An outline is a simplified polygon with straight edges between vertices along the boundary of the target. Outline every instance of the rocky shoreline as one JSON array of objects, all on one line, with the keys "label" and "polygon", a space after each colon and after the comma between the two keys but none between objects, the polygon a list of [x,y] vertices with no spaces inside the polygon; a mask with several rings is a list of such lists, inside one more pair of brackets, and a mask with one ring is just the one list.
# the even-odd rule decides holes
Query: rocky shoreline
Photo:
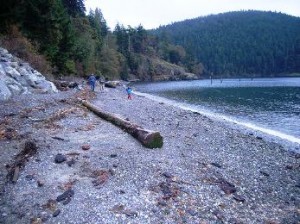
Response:
[{"label": "rocky shoreline", "polygon": [[[1,119],[0,123],[1,177],[0,223],[267,223],[298,223],[300,219],[300,178],[299,154],[288,151],[283,146],[252,134],[247,134],[204,116],[140,96],[133,95],[133,100],[128,100],[124,89],[120,86],[90,94],[74,90],[52,94],[26,95],[3,103],[0,109]],[[76,97],[87,98],[98,107],[108,112],[117,114],[147,129],[159,131],[165,140],[162,149],[147,149],[131,136],[108,122],[99,118],[77,102]],[[16,181],[12,184],[17,158],[25,160]],[[36,154],[24,154],[26,148],[36,148]],[[8,171],[14,171],[10,176]]]}]

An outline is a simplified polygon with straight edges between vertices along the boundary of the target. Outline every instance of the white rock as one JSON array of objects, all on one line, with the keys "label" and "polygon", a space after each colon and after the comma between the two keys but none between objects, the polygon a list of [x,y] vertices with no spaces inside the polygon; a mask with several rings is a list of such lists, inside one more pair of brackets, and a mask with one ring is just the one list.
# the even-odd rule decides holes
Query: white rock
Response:
[{"label": "white rock", "polygon": [[12,96],[12,94],[4,81],[0,80],[0,101],[5,101],[11,98]]},{"label": "white rock", "polygon": [[7,100],[15,95],[25,94],[29,94],[35,89],[39,89],[39,92],[47,93],[58,92],[56,86],[51,82],[46,80],[46,78],[39,72],[33,69],[29,64],[24,62],[8,53],[7,49],[0,48],[1,59],[0,64],[0,78],[1,82],[0,91],[0,100]]}]

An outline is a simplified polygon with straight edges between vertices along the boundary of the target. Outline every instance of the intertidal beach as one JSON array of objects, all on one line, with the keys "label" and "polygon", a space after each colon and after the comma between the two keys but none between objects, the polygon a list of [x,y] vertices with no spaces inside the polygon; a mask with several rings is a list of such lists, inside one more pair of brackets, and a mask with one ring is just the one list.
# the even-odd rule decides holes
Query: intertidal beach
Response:
[{"label": "intertidal beach", "polygon": [[[0,139],[1,157],[1,182],[0,223],[156,223],[300,223],[300,155],[287,149],[283,146],[249,131],[242,131],[224,122],[214,120],[201,114],[186,110],[141,96],[133,95],[133,100],[128,100],[124,87],[119,86],[115,88],[107,88],[103,91],[96,90],[94,96],[88,100],[103,111],[116,114],[147,129],[159,131],[164,141],[163,148],[148,149],[130,135],[112,124],[98,117],[76,101],[78,94],[72,91],[49,95],[31,95],[25,104],[21,97],[1,105]],[[24,158],[17,180],[12,184],[12,180],[20,153],[25,147],[27,141],[36,146],[36,153]]]}]

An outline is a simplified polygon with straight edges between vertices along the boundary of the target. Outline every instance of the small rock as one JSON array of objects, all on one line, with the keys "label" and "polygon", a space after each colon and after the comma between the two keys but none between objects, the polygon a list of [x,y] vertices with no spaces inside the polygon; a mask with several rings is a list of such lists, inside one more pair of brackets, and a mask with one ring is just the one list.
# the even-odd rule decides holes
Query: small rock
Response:
[{"label": "small rock", "polygon": [[138,215],[138,213],[134,211],[128,210],[126,208],[126,211],[125,209],[123,213],[128,217],[137,217]]},{"label": "small rock", "polygon": [[212,213],[220,220],[224,220],[224,218],[225,218],[223,213],[219,210],[216,210]]},{"label": "small rock", "polygon": [[56,217],[60,214],[61,210],[59,209],[58,209],[53,213],[53,217]]},{"label": "small rock", "polygon": [[31,219],[31,222],[29,223],[34,224],[42,224],[43,222],[41,218],[38,217],[36,218]]},{"label": "small rock", "polygon": [[167,178],[172,178],[173,176],[173,175],[167,172],[163,172],[165,173],[162,173],[162,177],[163,176]]},{"label": "small rock", "polygon": [[75,164],[75,160],[73,159],[69,160],[71,161],[67,161],[68,166],[70,167]]},{"label": "small rock", "polygon": [[68,198],[73,196],[74,194],[74,190],[70,189],[69,189],[62,194],[57,197],[56,201],[59,202],[64,200]]},{"label": "small rock", "polygon": [[30,181],[34,179],[34,175],[27,175],[25,176],[26,180]]},{"label": "small rock", "polygon": [[243,222],[235,218],[230,218],[229,221],[229,223],[236,224],[243,224]]},{"label": "small rock", "polygon": [[59,153],[59,155],[58,153],[55,157],[55,163],[61,163],[65,161],[66,161],[66,156]]},{"label": "small rock", "polygon": [[111,176],[114,176],[115,175],[115,171],[113,169],[109,169],[109,172]]},{"label": "small rock", "polygon": [[110,157],[113,158],[117,157],[117,154],[111,154]]},{"label": "small rock", "polygon": [[37,181],[38,187],[40,187],[44,186],[44,182],[40,180]]},{"label": "small rock", "polygon": [[167,203],[163,200],[159,200],[157,203],[158,206],[167,206]]},{"label": "small rock", "polygon": [[89,150],[91,148],[90,145],[86,144],[82,146],[82,150]]},{"label": "small rock", "polygon": [[292,170],[293,168],[293,166],[292,165],[288,165],[287,164],[286,169]]},{"label": "small rock", "polygon": [[245,198],[244,198],[241,196],[236,194],[232,197],[237,201],[240,202],[245,202]]},{"label": "small rock", "polygon": [[191,216],[195,216],[199,213],[197,211],[190,209],[187,211]]},{"label": "small rock", "polygon": [[63,205],[66,205],[70,203],[71,201],[71,197],[67,197],[63,202]]},{"label": "small rock", "polygon": [[263,171],[260,171],[261,175],[262,173],[263,175],[268,177],[269,176],[270,176],[267,172]]},{"label": "small rock", "polygon": [[220,164],[213,162],[210,164],[218,168],[222,168],[222,166]]}]

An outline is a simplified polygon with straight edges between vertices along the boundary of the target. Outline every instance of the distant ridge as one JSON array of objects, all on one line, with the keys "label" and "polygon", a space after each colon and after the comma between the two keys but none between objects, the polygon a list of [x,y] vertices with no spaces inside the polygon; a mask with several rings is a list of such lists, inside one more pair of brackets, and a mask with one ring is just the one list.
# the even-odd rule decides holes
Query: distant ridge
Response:
[{"label": "distant ridge", "polygon": [[[293,73],[300,73],[300,18],[282,13],[249,10],[247,11],[238,11],[200,17],[183,21],[160,27],[150,32],[159,37],[161,40],[166,39],[173,44],[183,46],[186,51],[189,58],[201,62],[204,66],[206,76],[225,76],[229,77],[234,76],[280,76]],[[188,60],[185,65],[188,67]]]}]

